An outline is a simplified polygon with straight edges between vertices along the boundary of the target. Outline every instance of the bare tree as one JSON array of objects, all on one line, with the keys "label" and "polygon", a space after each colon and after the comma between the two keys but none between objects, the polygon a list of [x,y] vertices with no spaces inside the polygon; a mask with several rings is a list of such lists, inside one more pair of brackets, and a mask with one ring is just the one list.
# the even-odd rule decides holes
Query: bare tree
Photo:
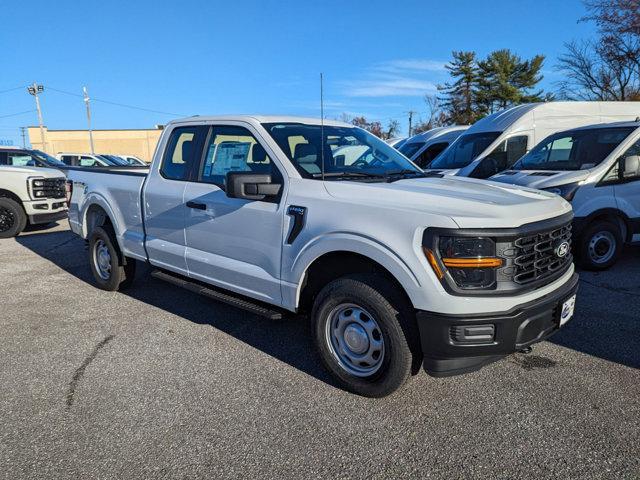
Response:
[{"label": "bare tree", "polygon": [[565,77],[559,84],[561,97],[595,100],[640,100],[640,0],[584,0],[588,15],[581,20],[595,22],[598,27],[598,40],[576,41],[565,44],[566,51],[559,59],[557,68]]}]

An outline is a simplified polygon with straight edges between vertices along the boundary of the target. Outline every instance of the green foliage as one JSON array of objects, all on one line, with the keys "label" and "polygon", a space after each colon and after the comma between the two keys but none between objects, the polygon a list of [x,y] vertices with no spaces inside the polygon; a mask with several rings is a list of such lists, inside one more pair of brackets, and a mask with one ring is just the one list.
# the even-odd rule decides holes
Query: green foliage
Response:
[{"label": "green foliage", "polygon": [[442,106],[449,122],[457,124],[471,124],[486,115],[518,104],[550,100],[552,96],[543,94],[542,90],[533,90],[542,79],[541,71],[545,57],[539,54],[529,60],[523,59],[506,48],[492,52],[484,60],[478,60],[475,53],[456,51],[452,52],[453,59],[446,67],[452,78],[452,82],[438,87],[443,94]]}]

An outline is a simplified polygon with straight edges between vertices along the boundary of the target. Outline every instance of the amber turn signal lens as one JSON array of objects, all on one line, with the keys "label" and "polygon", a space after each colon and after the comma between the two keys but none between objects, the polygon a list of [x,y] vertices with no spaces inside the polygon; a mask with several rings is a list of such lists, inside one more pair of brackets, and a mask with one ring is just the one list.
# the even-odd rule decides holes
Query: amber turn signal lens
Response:
[{"label": "amber turn signal lens", "polygon": [[502,266],[502,259],[498,258],[482,257],[477,258],[444,258],[443,262],[446,267],[455,268],[496,268]]},{"label": "amber turn signal lens", "polygon": [[429,263],[439,279],[443,278],[444,274],[438,263],[436,258],[433,252],[429,249],[423,246],[423,250],[426,257]]}]

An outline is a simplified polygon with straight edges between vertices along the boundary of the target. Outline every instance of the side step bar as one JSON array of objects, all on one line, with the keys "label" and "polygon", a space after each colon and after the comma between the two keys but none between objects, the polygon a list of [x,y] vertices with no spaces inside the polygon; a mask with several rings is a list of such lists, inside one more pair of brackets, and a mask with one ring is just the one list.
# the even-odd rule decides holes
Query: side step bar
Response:
[{"label": "side step bar", "polygon": [[279,320],[283,318],[283,312],[265,305],[265,304],[245,297],[241,297],[229,292],[222,291],[210,286],[206,286],[195,281],[172,273],[160,270],[155,270],[150,274],[155,278],[170,283],[219,302],[225,303],[252,313],[256,315],[265,317],[274,320]]}]

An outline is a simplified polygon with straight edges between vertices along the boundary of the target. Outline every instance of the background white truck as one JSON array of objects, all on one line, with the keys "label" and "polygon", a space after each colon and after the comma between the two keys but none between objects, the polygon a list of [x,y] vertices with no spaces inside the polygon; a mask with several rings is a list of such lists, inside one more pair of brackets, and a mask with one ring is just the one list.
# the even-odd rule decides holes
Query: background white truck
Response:
[{"label": "background white truck", "polygon": [[65,176],[58,170],[39,167],[27,167],[0,165],[0,238],[14,237],[24,230],[27,224],[45,224],[60,220],[67,217]]},{"label": "background white truck", "polygon": [[[577,283],[570,251],[572,214],[570,205],[557,195],[524,188],[456,178],[430,178],[396,150],[365,131],[347,124],[292,117],[233,116],[225,117],[193,117],[166,125],[148,173],[69,168],[68,177],[73,183],[69,217],[72,230],[89,241],[89,262],[98,287],[111,291],[128,286],[134,279],[136,260],[155,266],[154,277],[273,319],[287,312],[308,313],[311,320],[313,337],[323,363],[346,389],[375,398],[395,391],[422,365],[430,374],[440,376],[468,372],[538,342],[557,331],[573,314]],[[349,164],[341,152],[346,146],[369,150]]]}]

